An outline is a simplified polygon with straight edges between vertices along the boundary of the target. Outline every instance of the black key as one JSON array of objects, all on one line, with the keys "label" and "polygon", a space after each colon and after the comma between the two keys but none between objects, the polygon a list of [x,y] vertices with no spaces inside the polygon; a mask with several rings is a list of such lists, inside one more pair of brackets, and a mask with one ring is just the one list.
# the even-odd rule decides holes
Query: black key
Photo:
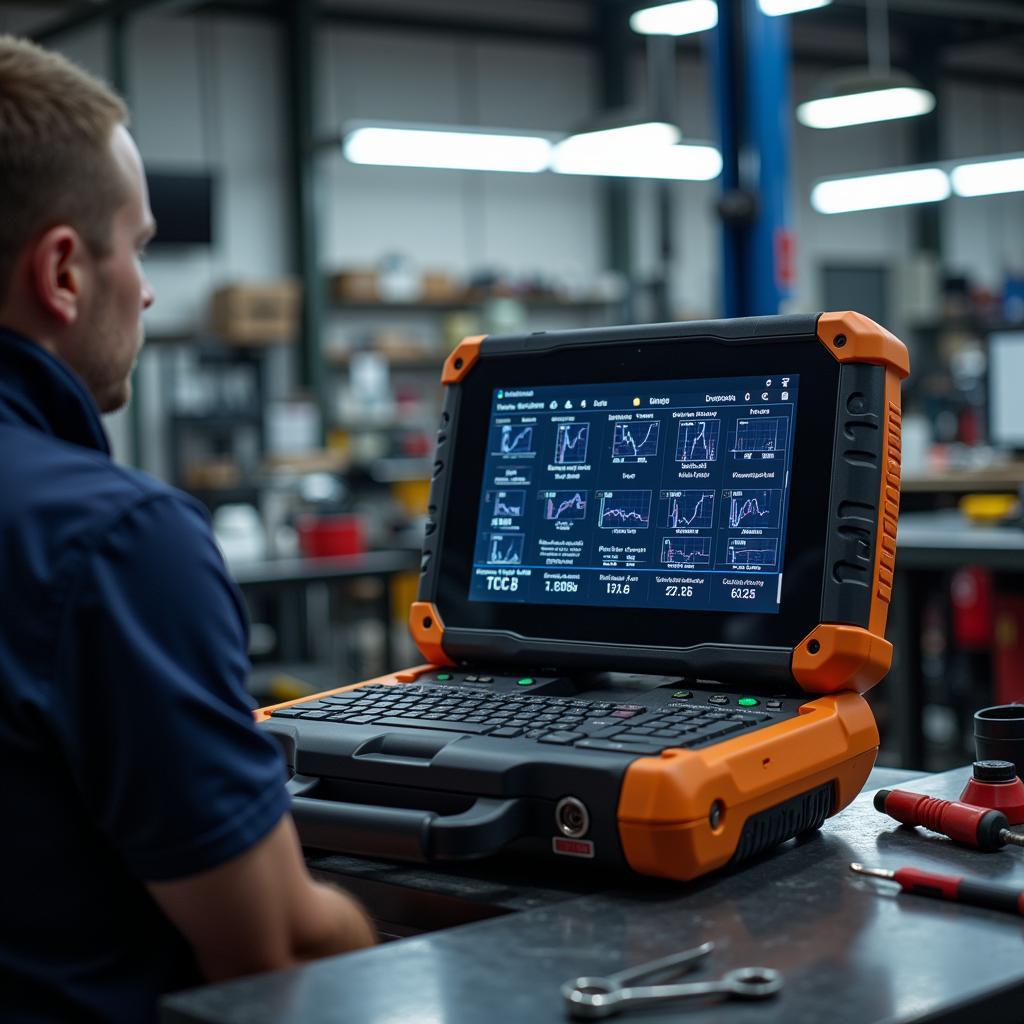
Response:
[{"label": "black key", "polygon": [[555,731],[546,734],[540,737],[539,741],[543,743],[557,744],[562,745],[569,744],[579,739],[584,739],[581,733],[565,731]]},{"label": "black key", "polygon": [[598,724],[593,719],[580,726],[579,731],[588,736],[598,738],[603,737],[607,737],[616,733],[623,732],[627,728],[626,723],[615,720],[609,723],[602,723]]},{"label": "black key", "polygon": [[288,707],[282,709],[276,710],[271,713],[271,717],[278,718],[299,718],[303,716],[303,712],[293,707]]},{"label": "black key", "polygon": [[686,737],[687,741],[692,742],[700,742],[720,737],[743,728],[734,722],[722,722],[700,728],[694,732],[688,733]]},{"label": "black key", "polygon": [[591,749],[632,754],[651,755],[659,753],[663,748],[659,745],[646,743],[615,741],[603,739],[588,738],[577,741],[574,746],[578,748]]},{"label": "black key", "polygon": [[360,691],[352,691],[345,693],[330,695],[320,698],[323,703],[341,704],[348,703],[363,696]]},{"label": "black key", "polygon": [[327,718],[332,714],[331,710],[318,710],[305,711],[302,715],[302,720],[307,720],[311,719],[315,720]]},{"label": "black key", "polygon": [[404,717],[382,717],[375,720],[374,725],[389,727],[404,727],[477,734],[487,734],[493,726],[488,722],[478,723],[447,720],[418,718],[410,720]]},{"label": "black key", "polygon": [[501,737],[515,737],[520,735],[524,732],[522,728],[509,727],[505,726],[504,727],[498,728],[489,734],[490,736]]},{"label": "black key", "polygon": [[347,717],[343,720],[348,724],[367,724],[376,722],[377,716],[368,714]]}]

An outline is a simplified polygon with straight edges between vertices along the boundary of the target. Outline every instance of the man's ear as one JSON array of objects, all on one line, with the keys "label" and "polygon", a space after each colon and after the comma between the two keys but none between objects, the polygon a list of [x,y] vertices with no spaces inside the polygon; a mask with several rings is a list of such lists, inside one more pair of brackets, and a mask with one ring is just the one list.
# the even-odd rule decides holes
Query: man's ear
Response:
[{"label": "man's ear", "polygon": [[37,240],[33,249],[28,268],[35,297],[46,313],[64,325],[74,324],[80,313],[86,285],[85,264],[86,246],[76,230],[68,225],[59,225],[50,229]]}]

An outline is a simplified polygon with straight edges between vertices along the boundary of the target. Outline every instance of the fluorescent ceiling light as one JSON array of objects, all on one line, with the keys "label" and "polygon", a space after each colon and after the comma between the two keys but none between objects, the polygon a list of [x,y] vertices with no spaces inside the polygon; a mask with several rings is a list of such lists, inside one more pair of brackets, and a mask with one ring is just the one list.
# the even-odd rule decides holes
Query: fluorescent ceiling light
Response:
[{"label": "fluorescent ceiling light", "polygon": [[953,190],[959,196],[968,197],[988,195],[1018,191],[1024,191],[1024,157],[1007,158],[960,164],[952,169],[951,175]]},{"label": "fluorescent ceiling light", "polygon": [[397,166],[535,173],[547,170],[552,143],[545,137],[490,131],[479,131],[448,128],[422,128],[379,126],[360,126],[346,133],[343,143],[344,155],[353,163]]},{"label": "fluorescent ceiling light", "polygon": [[718,22],[718,8],[714,0],[683,0],[677,2],[658,5],[636,11],[630,16],[630,27],[639,34],[680,36],[700,32],[714,28]]},{"label": "fluorescent ceiling light", "polygon": [[769,16],[780,16],[823,7],[831,4],[833,0],[759,0],[759,5],[762,12]]},{"label": "fluorescent ceiling light", "polygon": [[650,121],[651,122],[630,123],[574,133],[558,143],[555,149],[564,152],[575,152],[593,154],[616,153],[625,148],[646,151],[667,148],[678,142],[682,136],[678,126],[666,122]]},{"label": "fluorescent ceiling light", "polygon": [[679,144],[645,151],[623,148],[614,152],[592,152],[563,150],[561,145],[555,147],[551,167],[556,173],[677,180],[712,180],[721,173],[722,159],[718,149],[708,145]]},{"label": "fluorescent ceiling light", "polygon": [[805,102],[797,107],[796,114],[798,120],[806,126],[819,129],[829,129],[858,124],[888,121],[927,114],[935,107],[935,97],[928,90],[914,86],[899,85],[825,97]]},{"label": "fluorescent ceiling light", "polygon": [[820,182],[813,187],[810,204],[820,213],[829,214],[884,208],[940,201],[949,197],[951,191],[949,177],[945,171],[937,167],[928,167]]}]

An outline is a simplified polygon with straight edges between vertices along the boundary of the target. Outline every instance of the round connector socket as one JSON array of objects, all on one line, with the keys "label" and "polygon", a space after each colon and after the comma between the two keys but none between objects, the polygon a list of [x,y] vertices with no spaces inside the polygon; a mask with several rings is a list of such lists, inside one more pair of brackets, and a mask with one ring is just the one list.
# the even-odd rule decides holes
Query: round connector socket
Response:
[{"label": "round connector socket", "polygon": [[556,823],[560,832],[570,838],[580,838],[586,835],[589,829],[590,821],[589,813],[585,804],[577,798],[569,796],[560,800],[556,806],[555,813]]}]

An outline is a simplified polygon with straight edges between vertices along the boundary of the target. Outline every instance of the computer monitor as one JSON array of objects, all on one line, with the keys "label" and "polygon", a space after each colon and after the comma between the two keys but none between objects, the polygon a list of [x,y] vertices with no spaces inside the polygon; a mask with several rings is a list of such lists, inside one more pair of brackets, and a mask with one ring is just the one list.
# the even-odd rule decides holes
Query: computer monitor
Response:
[{"label": "computer monitor", "polygon": [[988,412],[988,439],[993,446],[1013,450],[1024,450],[1024,403],[1021,386],[1024,381],[1024,329],[992,332],[988,337],[987,400]]},{"label": "computer monitor", "polygon": [[212,213],[214,184],[212,176],[204,173],[178,173],[146,172],[150,203],[157,225],[157,233],[151,244],[156,247],[198,245],[210,245],[213,240]]}]

